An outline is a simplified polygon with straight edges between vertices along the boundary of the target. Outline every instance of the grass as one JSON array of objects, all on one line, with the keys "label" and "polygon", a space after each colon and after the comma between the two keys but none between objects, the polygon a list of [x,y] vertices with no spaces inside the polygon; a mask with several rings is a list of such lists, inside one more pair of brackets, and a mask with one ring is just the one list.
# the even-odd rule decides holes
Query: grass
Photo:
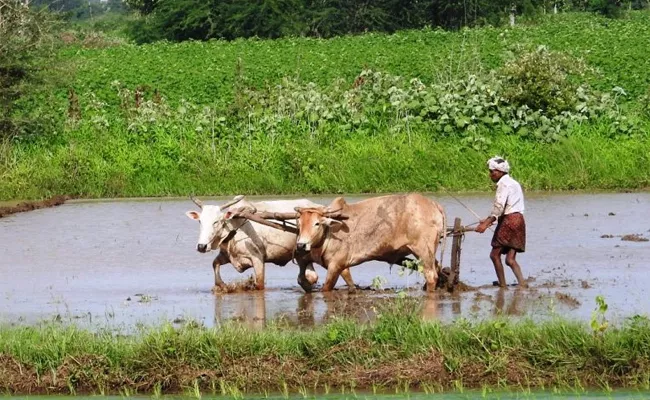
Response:
[{"label": "grass", "polygon": [[271,144],[269,139],[258,138],[251,143],[230,147],[221,145],[213,152],[209,143],[201,142],[200,138],[183,140],[165,132],[153,143],[117,134],[104,136],[96,141],[73,137],[61,144],[15,145],[5,152],[9,153],[5,164],[0,164],[0,200],[45,198],[61,193],[75,197],[94,198],[187,195],[276,194],[335,193],[370,193],[412,191],[436,191],[443,187],[451,191],[490,190],[491,184],[485,172],[485,161],[495,153],[507,157],[511,163],[513,176],[520,180],[526,190],[617,190],[649,187],[650,181],[649,138],[645,137],[613,140],[599,134],[591,127],[560,142],[549,144],[522,141],[512,136],[496,136],[488,148],[480,151],[469,148],[453,138],[435,139],[422,132],[412,135],[411,142],[403,135],[372,137],[351,137],[326,146],[308,140],[297,142],[285,139]]},{"label": "grass", "polygon": [[447,325],[419,320],[416,303],[407,298],[383,307],[376,322],[364,325],[342,319],[305,331],[272,324],[260,332],[234,324],[208,330],[192,323],[178,329],[168,326],[151,328],[129,337],[107,332],[92,333],[75,328],[50,325],[35,327],[0,327],[0,388],[11,393],[184,393],[261,394],[272,392],[300,393],[348,390],[441,390],[494,388],[519,390],[581,388],[649,388],[650,320],[640,317],[631,318],[622,326],[594,332],[582,324],[559,320],[540,323],[499,320],[471,323],[462,319]]}]

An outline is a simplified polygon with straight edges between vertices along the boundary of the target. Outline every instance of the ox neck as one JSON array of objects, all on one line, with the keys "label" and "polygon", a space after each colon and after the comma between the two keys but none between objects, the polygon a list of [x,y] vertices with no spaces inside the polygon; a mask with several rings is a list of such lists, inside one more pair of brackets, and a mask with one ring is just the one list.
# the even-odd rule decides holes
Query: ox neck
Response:
[{"label": "ox neck", "polygon": [[221,245],[226,244],[232,240],[235,236],[239,230],[247,224],[249,224],[249,220],[245,220],[243,223],[238,226],[233,227],[229,232],[227,236],[221,241]]},{"label": "ox neck", "polygon": [[331,237],[331,230],[330,228],[326,226],[325,228],[325,232],[322,238],[318,243],[317,245],[312,245],[311,248],[313,249],[320,250],[321,256],[324,253],[328,246],[330,237]]},{"label": "ox neck", "polygon": [[232,240],[235,236],[237,232],[237,230],[230,230],[228,234],[220,243],[220,245],[225,245]]}]

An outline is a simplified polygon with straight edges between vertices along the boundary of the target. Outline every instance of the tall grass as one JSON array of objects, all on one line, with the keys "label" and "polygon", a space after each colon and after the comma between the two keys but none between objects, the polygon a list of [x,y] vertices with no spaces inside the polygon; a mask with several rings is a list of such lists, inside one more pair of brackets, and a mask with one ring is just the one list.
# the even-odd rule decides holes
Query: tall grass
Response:
[{"label": "tall grass", "polygon": [[261,331],[251,331],[237,324],[211,329],[203,328],[193,323],[179,329],[168,326],[149,328],[129,337],[110,333],[90,333],[70,326],[0,327],[0,387],[11,392],[96,392],[138,391],[142,393],[151,391],[176,392],[193,386],[201,392],[224,386],[246,393],[262,393],[269,391],[323,390],[326,385],[330,388],[353,387],[358,389],[407,387],[412,388],[433,387],[451,389],[460,382],[466,388],[494,387],[529,388],[576,387],[648,387],[650,354],[650,323],[647,318],[635,317],[619,327],[610,327],[603,332],[593,332],[586,325],[560,320],[543,322],[497,320],[478,322],[459,320],[453,323],[426,322],[419,319],[416,304],[404,299],[381,308],[377,321],[366,325],[343,319],[304,331],[273,324]]},{"label": "tall grass", "polygon": [[269,139],[257,138],[249,145],[219,146],[213,153],[210,144],[199,141],[184,141],[167,135],[153,143],[132,141],[120,134],[102,136],[94,140],[71,140],[60,144],[16,145],[4,149],[5,162],[0,163],[0,199],[34,199],[60,194],[83,197],[155,196],[198,194],[205,195],[258,194],[343,193],[370,193],[412,191],[438,191],[441,187],[455,191],[490,190],[490,182],[486,175],[485,162],[490,155],[499,154],[509,158],[515,177],[521,181],[526,190],[631,189],[648,187],[650,183],[649,139],[645,137],[612,139],[600,134],[597,127],[591,127],[557,143],[541,144],[503,135],[492,139],[491,144],[481,151],[469,148],[454,138],[434,139],[425,132],[412,133],[410,140],[403,135],[371,137],[351,137],[326,146],[309,140],[276,140],[273,144]]}]

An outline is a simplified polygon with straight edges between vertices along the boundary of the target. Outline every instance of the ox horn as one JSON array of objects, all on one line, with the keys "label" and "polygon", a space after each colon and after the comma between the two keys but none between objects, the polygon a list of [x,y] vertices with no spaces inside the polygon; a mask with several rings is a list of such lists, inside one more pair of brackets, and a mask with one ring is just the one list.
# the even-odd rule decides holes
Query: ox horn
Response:
[{"label": "ox horn", "polygon": [[294,207],[294,211],[295,211],[299,214],[305,211],[309,211],[314,212],[321,214],[323,214],[323,210],[322,208],[312,207]]},{"label": "ox horn", "polygon": [[342,208],[338,208],[340,209],[333,210],[329,210],[325,211],[324,216],[334,219],[348,219],[348,217],[342,213]]},{"label": "ox horn", "polygon": [[203,203],[198,199],[191,195],[190,194],[190,198],[201,210],[203,207]]},{"label": "ox horn", "polygon": [[333,210],[327,209],[324,213],[324,215],[330,217],[340,215],[342,211],[342,208],[338,208],[340,209]]},{"label": "ox horn", "polygon": [[245,196],[243,195],[237,195],[239,196],[235,196],[232,200],[228,201],[222,205],[220,207],[221,210],[225,209],[241,201]]}]

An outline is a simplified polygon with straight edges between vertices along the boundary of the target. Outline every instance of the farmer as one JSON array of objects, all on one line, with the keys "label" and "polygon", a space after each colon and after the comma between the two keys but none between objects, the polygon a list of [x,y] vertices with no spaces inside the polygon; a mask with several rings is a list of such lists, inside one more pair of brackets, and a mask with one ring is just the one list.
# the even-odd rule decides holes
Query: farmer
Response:
[{"label": "farmer", "polygon": [[505,274],[500,255],[506,254],[505,262],[512,270],[516,277],[520,287],[528,287],[523,277],[520,266],[516,260],[516,253],[525,251],[526,237],[526,230],[524,216],[524,197],[520,184],[509,175],[510,166],[506,160],[498,156],[490,159],[487,163],[491,180],[497,184],[496,196],[492,210],[489,216],[481,221],[475,230],[481,234],[497,220],[498,223],[491,242],[492,250],[490,254],[498,280],[492,283],[501,287],[506,287]]}]

